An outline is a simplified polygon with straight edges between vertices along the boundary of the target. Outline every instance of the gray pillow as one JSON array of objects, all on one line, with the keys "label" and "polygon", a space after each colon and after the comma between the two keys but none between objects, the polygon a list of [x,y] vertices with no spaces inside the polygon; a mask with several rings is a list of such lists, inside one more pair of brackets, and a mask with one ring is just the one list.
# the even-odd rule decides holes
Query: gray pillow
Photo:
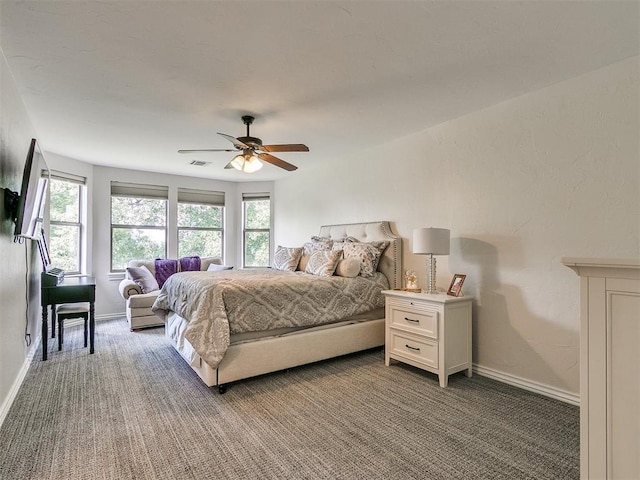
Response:
[{"label": "gray pillow", "polygon": [[272,268],[285,271],[295,271],[297,267],[303,252],[302,247],[287,247],[277,246],[275,253]]},{"label": "gray pillow", "polygon": [[332,276],[338,263],[342,256],[342,251],[315,251],[310,257],[305,269],[305,273],[321,276]]},{"label": "gray pillow", "polygon": [[139,267],[127,267],[126,270],[129,277],[141,288],[143,293],[149,293],[153,291],[159,290],[159,285],[156,279],[152,273],[144,266]]}]

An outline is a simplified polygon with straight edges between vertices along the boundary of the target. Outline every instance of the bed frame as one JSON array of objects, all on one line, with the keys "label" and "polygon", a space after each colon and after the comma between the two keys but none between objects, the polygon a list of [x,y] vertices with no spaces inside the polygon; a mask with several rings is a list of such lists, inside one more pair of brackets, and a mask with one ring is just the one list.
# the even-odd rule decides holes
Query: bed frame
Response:
[{"label": "bed frame", "polygon": [[[234,344],[230,345],[217,369],[213,369],[201,359],[190,366],[208,387],[217,386],[220,393],[224,393],[227,384],[239,380],[364,350],[384,345],[384,317],[362,322],[347,323],[330,328],[319,328],[307,330],[297,333]],[[378,270],[385,274],[389,280],[391,289],[401,287],[402,269],[402,239],[392,232],[388,221],[321,226],[319,236],[339,239],[349,236],[365,242],[385,240],[391,242],[379,262]],[[178,352],[176,341],[167,336]]]}]

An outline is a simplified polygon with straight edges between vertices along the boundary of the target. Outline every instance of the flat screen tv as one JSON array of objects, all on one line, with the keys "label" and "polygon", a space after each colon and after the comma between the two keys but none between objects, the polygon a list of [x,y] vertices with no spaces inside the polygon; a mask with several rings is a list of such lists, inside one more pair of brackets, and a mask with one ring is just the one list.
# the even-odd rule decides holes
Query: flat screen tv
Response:
[{"label": "flat screen tv", "polygon": [[17,240],[23,238],[38,239],[40,232],[40,225],[43,219],[43,214],[47,193],[48,178],[42,176],[42,170],[45,164],[45,161],[36,139],[32,139],[26,160],[22,181],[21,189],[17,203],[14,234]]}]

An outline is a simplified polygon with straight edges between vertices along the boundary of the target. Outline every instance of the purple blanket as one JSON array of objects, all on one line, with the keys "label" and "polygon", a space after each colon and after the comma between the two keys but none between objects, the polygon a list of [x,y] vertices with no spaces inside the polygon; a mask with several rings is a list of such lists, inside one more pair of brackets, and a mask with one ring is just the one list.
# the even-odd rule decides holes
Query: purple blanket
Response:
[{"label": "purple blanket", "polygon": [[189,257],[183,257],[179,259],[180,267],[180,271],[201,271],[201,260],[199,256],[191,256]]},{"label": "purple blanket", "polygon": [[172,259],[155,259],[155,276],[159,286],[161,288],[166,280],[172,275],[180,270],[181,271],[200,271],[201,267],[201,260],[199,256],[193,256],[189,257],[183,257],[178,260]]},{"label": "purple blanket", "polygon": [[174,259],[155,259],[155,276],[159,286],[161,288],[166,280],[172,275],[178,271],[178,261]]}]

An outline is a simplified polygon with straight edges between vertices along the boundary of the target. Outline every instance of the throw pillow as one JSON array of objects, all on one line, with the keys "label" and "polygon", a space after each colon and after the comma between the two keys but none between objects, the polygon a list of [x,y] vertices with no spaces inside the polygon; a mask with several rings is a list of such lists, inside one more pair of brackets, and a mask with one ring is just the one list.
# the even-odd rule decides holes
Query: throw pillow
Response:
[{"label": "throw pillow", "polygon": [[310,256],[304,272],[320,276],[332,276],[338,263],[342,256],[342,251],[317,251]]},{"label": "throw pillow", "polygon": [[126,270],[128,275],[141,289],[143,293],[149,293],[153,291],[159,290],[159,285],[156,279],[149,269],[144,266],[139,267],[127,267]]},{"label": "throw pillow", "polygon": [[345,258],[357,258],[361,261],[360,275],[364,277],[372,277],[377,269],[379,260],[383,252],[390,242],[375,242],[369,243],[345,242],[343,246],[343,250]]},{"label": "throw pillow", "polygon": [[306,271],[306,267],[308,263],[309,259],[314,252],[319,251],[327,251],[332,249],[333,241],[325,237],[312,237],[312,241],[304,243],[302,247],[303,253],[298,266],[298,270],[302,271]]},{"label": "throw pillow", "polygon": [[340,260],[336,266],[335,275],[349,278],[353,278],[357,276],[360,272],[361,264],[359,259],[355,258],[345,258]]},{"label": "throw pillow", "polygon": [[303,249],[300,247],[286,247],[278,246],[274,255],[273,268],[278,270],[289,271],[295,271],[301,258]]},{"label": "throw pillow", "polygon": [[233,269],[233,266],[229,266],[216,264],[210,264],[207,269],[207,271],[218,271],[229,270]]}]

